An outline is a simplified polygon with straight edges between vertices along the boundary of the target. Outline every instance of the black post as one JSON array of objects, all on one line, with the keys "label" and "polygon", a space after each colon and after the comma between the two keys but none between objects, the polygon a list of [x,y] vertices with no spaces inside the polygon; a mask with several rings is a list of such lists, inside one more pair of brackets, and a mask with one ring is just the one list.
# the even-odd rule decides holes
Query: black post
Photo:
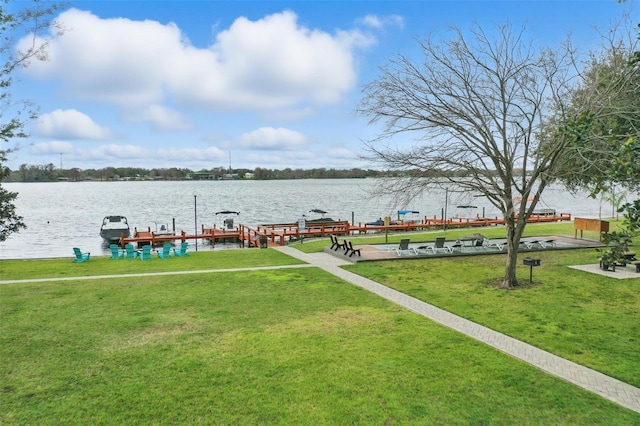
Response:
[{"label": "black post", "polygon": [[445,205],[443,217],[444,223],[443,229],[445,232],[447,228],[447,224],[446,222],[447,218],[448,200],[448,188],[446,188],[445,191]]},{"label": "black post", "polygon": [[194,194],[194,211],[195,231],[195,237],[196,235],[195,242],[195,251],[199,250],[198,249],[197,229],[197,196],[198,195]]}]

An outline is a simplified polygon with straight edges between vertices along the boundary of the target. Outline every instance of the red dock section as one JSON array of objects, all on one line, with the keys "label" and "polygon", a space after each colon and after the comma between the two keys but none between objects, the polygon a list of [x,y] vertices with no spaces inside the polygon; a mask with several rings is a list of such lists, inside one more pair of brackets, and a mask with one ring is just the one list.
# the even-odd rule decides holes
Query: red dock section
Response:
[{"label": "red dock section", "polygon": [[[434,216],[417,222],[395,222],[387,227],[383,225],[351,224],[347,221],[315,222],[307,222],[304,228],[300,228],[298,223],[264,224],[253,228],[242,224],[232,229],[212,227],[207,229],[203,224],[201,234],[188,234],[184,231],[172,235],[164,234],[157,234],[151,231],[136,231],[134,237],[121,237],[120,242],[122,247],[128,243],[160,245],[166,242],[183,242],[196,239],[208,240],[212,245],[221,242],[237,242],[241,247],[284,246],[290,241],[302,240],[306,238],[323,237],[330,235],[348,235],[359,233],[390,231],[411,231],[435,228],[459,228],[496,226],[506,224],[503,218],[483,218],[467,219],[453,218],[445,220]],[[537,215],[530,217],[528,223],[536,223],[566,221],[571,221],[571,214],[564,213],[549,215]]]}]

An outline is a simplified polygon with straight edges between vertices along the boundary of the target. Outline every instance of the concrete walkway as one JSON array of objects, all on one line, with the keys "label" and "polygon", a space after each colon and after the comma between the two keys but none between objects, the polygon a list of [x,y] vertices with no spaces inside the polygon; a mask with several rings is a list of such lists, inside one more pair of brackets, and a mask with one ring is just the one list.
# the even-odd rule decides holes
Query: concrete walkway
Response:
[{"label": "concrete walkway", "polygon": [[530,345],[455,315],[412,297],[340,268],[341,265],[351,263],[327,253],[319,253],[307,254],[290,247],[279,247],[277,250],[316,266],[346,281],[356,285],[447,327],[457,331],[530,364],[546,372],[563,379],[636,412],[640,413],[640,389]]}]

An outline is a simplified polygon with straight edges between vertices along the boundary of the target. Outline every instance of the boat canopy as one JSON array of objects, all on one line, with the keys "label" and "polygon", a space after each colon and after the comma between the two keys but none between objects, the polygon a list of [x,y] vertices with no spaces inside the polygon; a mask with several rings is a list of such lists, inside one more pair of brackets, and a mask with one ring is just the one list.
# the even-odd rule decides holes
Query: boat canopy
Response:
[{"label": "boat canopy", "polygon": [[310,212],[320,214],[325,214],[328,212],[320,209],[313,209],[308,212]]},{"label": "boat canopy", "polygon": [[413,210],[402,210],[398,211],[399,216],[400,215],[413,214],[419,214],[419,211]]},{"label": "boat canopy", "polygon": [[241,212],[230,211],[227,210],[218,212],[214,213],[217,215],[219,214],[223,214],[227,215],[232,214],[239,215],[240,213]]}]

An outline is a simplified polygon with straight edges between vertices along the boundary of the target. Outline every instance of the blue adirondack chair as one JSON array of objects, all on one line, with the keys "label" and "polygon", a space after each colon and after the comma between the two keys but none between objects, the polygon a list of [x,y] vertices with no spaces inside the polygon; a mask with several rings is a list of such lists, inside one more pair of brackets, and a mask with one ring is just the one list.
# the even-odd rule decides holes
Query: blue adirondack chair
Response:
[{"label": "blue adirondack chair", "polygon": [[111,256],[110,259],[120,259],[124,257],[124,251],[119,248],[117,244],[111,244],[110,247],[111,252]]},{"label": "blue adirondack chair", "polygon": [[134,259],[138,256],[138,252],[135,248],[133,244],[129,243],[125,245],[125,259]]},{"label": "blue adirondack chair", "polygon": [[182,242],[184,243],[181,243],[180,249],[174,249],[174,254],[179,257],[188,256],[187,250],[188,248],[188,243],[186,242]]},{"label": "blue adirondack chair", "polygon": [[79,248],[75,247],[73,249],[75,256],[73,263],[81,263],[90,260],[90,254],[89,252],[85,253],[82,253],[82,252]]},{"label": "blue adirondack chair", "polygon": [[163,249],[162,252],[157,252],[158,258],[165,259],[171,258],[171,245],[170,243],[166,243],[163,245]]},{"label": "blue adirondack chair", "polygon": [[151,245],[146,245],[142,247],[142,250],[140,254],[140,260],[152,260],[151,253]]}]

